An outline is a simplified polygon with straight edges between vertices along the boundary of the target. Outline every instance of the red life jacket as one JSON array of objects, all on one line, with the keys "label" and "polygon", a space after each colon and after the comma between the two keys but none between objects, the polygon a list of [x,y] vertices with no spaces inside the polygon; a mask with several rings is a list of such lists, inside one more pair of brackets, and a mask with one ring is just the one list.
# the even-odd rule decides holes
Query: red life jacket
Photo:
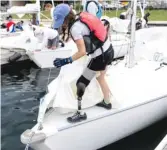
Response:
[{"label": "red life jacket", "polygon": [[87,12],[82,12],[81,14],[80,12],[79,19],[82,23],[86,24],[89,29],[92,35],[93,33],[95,37],[99,40],[104,43],[105,41],[107,36],[107,32],[104,26],[100,20],[95,16]]},{"label": "red life jacket", "polygon": [[94,49],[92,44],[91,46],[91,52],[89,52],[89,54],[93,53],[96,49],[101,48],[102,48],[102,47],[105,42],[107,38],[107,32],[102,22],[95,16],[87,12],[81,12],[79,15],[79,17],[74,23],[79,20],[81,22],[87,26],[90,31],[90,35],[89,36],[91,40],[90,44],[91,43],[95,45],[95,47]]}]

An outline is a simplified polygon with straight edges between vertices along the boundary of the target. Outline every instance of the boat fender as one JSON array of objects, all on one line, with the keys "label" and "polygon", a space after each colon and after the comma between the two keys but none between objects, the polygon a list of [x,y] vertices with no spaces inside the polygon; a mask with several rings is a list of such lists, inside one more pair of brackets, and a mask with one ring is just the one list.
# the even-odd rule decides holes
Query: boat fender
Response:
[{"label": "boat fender", "polygon": [[14,55],[13,54],[10,58],[9,56],[8,62],[11,62],[9,63],[14,62],[22,57],[23,56],[19,53],[15,52]]},{"label": "boat fender", "polygon": [[[35,134],[32,138],[30,142],[30,144],[43,141],[44,139],[45,141],[46,135],[42,132],[39,132],[35,133]],[[29,140],[32,134],[32,130],[28,129],[21,135],[21,142],[24,144],[28,144],[29,142]]]}]

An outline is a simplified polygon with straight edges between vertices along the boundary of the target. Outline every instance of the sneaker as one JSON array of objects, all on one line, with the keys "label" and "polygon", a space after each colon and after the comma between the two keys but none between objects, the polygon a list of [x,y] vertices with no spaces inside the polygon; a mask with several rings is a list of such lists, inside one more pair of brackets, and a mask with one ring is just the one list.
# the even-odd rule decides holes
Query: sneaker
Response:
[{"label": "sneaker", "polygon": [[87,117],[86,113],[82,114],[81,113],[77,111],[73,116],[67,118],[67,121],[70,123],[74,123],[79,122],[83,120],[86,120],[87,118]]},{"label": "sneaker", "polygon": [[107,104],[104,102],[104,99],[103,101],[97,104],[96,105],[96,106],[101,107],[102,107],[109,110],[110,109],[112,108],[112,104],[111,103]]}]

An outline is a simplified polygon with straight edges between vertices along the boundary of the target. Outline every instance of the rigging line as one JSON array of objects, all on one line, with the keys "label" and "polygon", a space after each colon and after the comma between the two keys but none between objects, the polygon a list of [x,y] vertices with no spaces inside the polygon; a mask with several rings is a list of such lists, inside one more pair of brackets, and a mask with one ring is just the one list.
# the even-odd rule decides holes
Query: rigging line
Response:
[{"label": "rigging line", "polygon": [[51,74],[52,68],[50,68],[48,76],[48,78],[46,86],[46,92],[47,90],[47,89],[49,82]]}]

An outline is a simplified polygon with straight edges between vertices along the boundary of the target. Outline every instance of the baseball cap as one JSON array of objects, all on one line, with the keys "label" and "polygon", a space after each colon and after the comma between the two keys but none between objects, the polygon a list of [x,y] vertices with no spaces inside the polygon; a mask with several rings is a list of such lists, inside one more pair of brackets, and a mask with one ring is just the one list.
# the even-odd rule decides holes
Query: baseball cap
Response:
[{"label": "baseball cap", "polygon": [[54,23],[54,29],[57,28],[59,28],[63,23],[65,18],[69,13],[71,9],[70,8],[68,4],[60,4],[56,6],[53,13]]}]

